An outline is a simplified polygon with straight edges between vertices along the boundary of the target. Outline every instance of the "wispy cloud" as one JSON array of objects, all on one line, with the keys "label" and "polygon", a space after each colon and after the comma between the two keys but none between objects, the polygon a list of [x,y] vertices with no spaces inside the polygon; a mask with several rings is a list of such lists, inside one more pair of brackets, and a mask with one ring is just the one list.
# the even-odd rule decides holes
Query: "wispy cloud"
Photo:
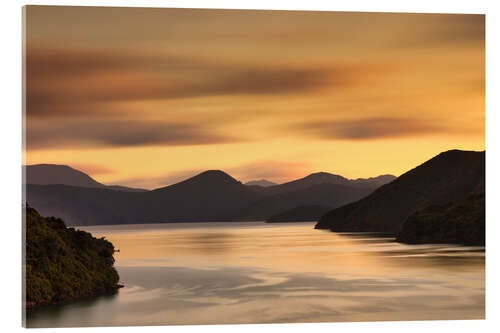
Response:
[{"label": "wispy cloud", "polygon": [[318,65],[304,66],[290,65],[270,66],[233,62],[212,61],[199,57],[182,57],[169,54],[152,54],[145,52],[130,51],[122,53],[117,53],[95,49],[68,49],[46,48],[32,46],[27,53],[27,104],[28,116],[51,116],[58,115],[67,117],[81,115],[83,110],[87,114],[98,114],[117,110],[109,110],[109,103],[115,102],[187,98],[213,96],[292,94],[314,91],[337,85],[345,86],[352,84],[360,69],[356,67],[343,65],[322,66]]},{"label": "wispy cloud", "polygon": [[[55,161],[70,165],[89,162],[109,166],[122,165],[112,174],[102,174],[101,181],[128,179],[130,186],[154,188],[181,180],[207,169],[222,169],[242,181],[261,178],[282,182],[305,175],[311,171],[344,170],[346,175],[363,177],[379,173],[400,174],[416,161],[446,148],[484,149],[484,15],[467,15],[280,11],[206,10],[52,6],[28,6],[27,11],[27,66],[26,70],[27,98],[27,160],[33,163]],[[149,167],[146,175],[139,172],[145,164]],[[308,163],[304,165],[290,165],[286,161]],[[139,157],[122,164],[130,156]]]},{"label": "wispy cloud", "polygon": [[395,137],[403,137],[423,135],[441,132],[446,129],[446,133],[450,133],[454,130],[458,132],[463,133],[459,128],[453,129],[443,121],[436,121],[402,118],[390,118],[373,118],[346,120],[338,121],[306,122],[291,126],[291,130],[295,131],[303,135],[322,139],[339,140],[360,140],[381,139]]},{"label": "wispy cloud", "polygon": [[194,145],[233,142],[238,142],[236,138],[225,136],[200,124],[188,123],[179,123],[155,121],[127,120],[88,120],[75,122],[50,123],[31,127],[27,134],[27,148],[31,150],[45,148],[114,147],[161,145]]},{"label": "wispy cloud", "polygon": [[[449,14],[420,14],[420,17],[400,16],[400,19],[408,19],[408,27],[411,23],[414,27],[402,33],[394,33],[396,37],[391,46],[415,49],[418,48],[447,48],[451,45],[467,45],[476,44],[480,46],[484,44],[485,36],[485,15],[471,15]],[[415,18],[419,23],[418,25],[412,22]]]}]

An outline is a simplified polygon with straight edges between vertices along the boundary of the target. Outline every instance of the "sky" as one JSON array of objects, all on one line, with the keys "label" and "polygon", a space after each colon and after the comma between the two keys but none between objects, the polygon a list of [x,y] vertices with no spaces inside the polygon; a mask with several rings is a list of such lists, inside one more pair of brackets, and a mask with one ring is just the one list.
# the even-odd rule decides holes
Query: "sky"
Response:
[{"label": "sky", "polygon": [[484,50],[484,15],[370,13],[283,11],[27,6],[25,10],[26,98],[24,163],[29,164],[48,163],[65,164],[86,172],[100,182],[153,189],[174,183],[209,169],[223,170],[242,182],[263,178],[280,183],[321,171],[342,175],[348,178],[363,178],[386,174],[398,176],[443,151],[451,149],[485,150]]}]

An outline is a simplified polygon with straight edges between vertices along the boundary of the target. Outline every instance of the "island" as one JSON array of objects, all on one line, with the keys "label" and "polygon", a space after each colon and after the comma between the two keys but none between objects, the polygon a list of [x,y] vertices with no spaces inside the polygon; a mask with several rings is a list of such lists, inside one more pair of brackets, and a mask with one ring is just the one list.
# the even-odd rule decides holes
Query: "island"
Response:
[{"label": "island", "polygon": [[26,224],[25,235],[26,239],[25,258],[25,303],[27,307],[33,307],[58,303],[115,291],[122,286],[118,284],[119,276],[114,266],[114,256],[115,249],[112,243],[103,238],[95,238],[90,233],[72,228],[67,228],[63,220],[53,217],[43,217],[33,208],[27,206],[24,210]]}]

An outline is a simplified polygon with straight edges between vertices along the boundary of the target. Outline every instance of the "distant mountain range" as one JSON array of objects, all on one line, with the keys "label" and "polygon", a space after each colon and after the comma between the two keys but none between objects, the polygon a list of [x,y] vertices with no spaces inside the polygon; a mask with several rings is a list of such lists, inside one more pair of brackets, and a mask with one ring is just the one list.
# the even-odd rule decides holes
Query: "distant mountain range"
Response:
[{"label": "distant mountain range", "polygon": [[260,179],[262,180],[256,180],[250,181],[246,183],[245,184],[245,185],[252,186],[258,186],[267,187],[277,185],[277,183],[272,182],[265,179]]},{"label": "distant mountain range", "polygon": [[224,172],[217,170],[210,170],[178,183],[150,191],[101,184],[84,173],[66,166],[54,165],[26,166],[26,200],[31,207],[35,207],[43,216],[57,216],[63,218],[69,225],[81,225],[205,221],[265,220],[271,216],[298,207],[308,205],[320,205],[334,208],[359,199],[369,194],[382,184],[396,177],[387,175],[373,178],[350,180],[340,176],[326,173],[317,173],[285,184],[268,186],[245,185]]},{"label": "distant mountain range", "polygon": [[[310,186],[302,182],[300,187],[288,183],[281,185],[266,188],[267,190],[261,197],[247,205],[236,211],[234,215],[250,219],[265,220],[274,215],[283,213],[293,208],[308,205],[314,205],[329,206],[333,208],[338,207],[357,200],[373,192],[378,186],[374,185],[370,186],[344,185],[334,184],[326,182],[322,183],[318,183],[312,181]],[[309,220],[315,220],[312,214]]]},{"label": "distant mountain range", "polygon": [[125,191],[146,191],[148,190],[132,188],[118,185],[105,185],[98,182],[85,173],[65,165],[47,164],[38,164],[34,165],[29,165],[25,166],[26,176],[26,184],[47,185],[60,184],[73,186],[93,188],[101,188]]},{"label": "distant mountain range", "polygon": [[267,222],[295,222],[316,221],[324,214],[332,209],[332,207],[319,205],[303,205],[278,214],[272,216],[267,219]]},{"label": "distant mountain range", "polygon": [[[485,152],[451,150],[442,153],[402,175],[395,180],[380,187],[371,194],[359,200],[337,208],[323,215],[316,225],[317,229],[328,229],[338,232],[378,232],[401,233],[398,240],[418,243],[426,240],[433,240],[440,243],[448,241],[453,243],[458,239],[468,239],[473,231],[479,235],[484,228]],[[465,220],[458,224],[457,219]],[[462,235],[452,235],[458,232]],[[481,239],[476,234],[475,239]],[[484,231],[482,238],[484,243]],[[465,218],[467,214],[471,215]]]},{"label": "distant mountain range", "polygon": [[485,152],[451,150],[442,153],[397,178],[388,174],[372,178],[350,180],[341,176],[322,172],[279,185],[262,180],[243,184],[221,170],[210,170],[178,183],[150,191],[119,186],[108,186],[100,183],[84,173],[66,166],[45,164],[26,167],[26,198],[29,205],[36,208],[43,216],[57,216],[74,225],[207,221],[232,221],[265,220],[272,222],[283,222],[319,220],[315,227],[340,232],[382,232],[395,234],[397,241],[409,243],[458,243],[472,245],[484,245],[485,215]]},{"label": "distant mountain range", "polygon": [[377,177],[367,178],[360,178],[352,180],[346,178],[342,176],[323,172],[318,172],[296,180],[279,185],[268,187],[267,193],[278,194],[297,190],[301,190],[315,185],[326,184],[339,185],[357,188],[373,189],[378,187],[395,179],[396,177],[392,175],[382,175]]}]

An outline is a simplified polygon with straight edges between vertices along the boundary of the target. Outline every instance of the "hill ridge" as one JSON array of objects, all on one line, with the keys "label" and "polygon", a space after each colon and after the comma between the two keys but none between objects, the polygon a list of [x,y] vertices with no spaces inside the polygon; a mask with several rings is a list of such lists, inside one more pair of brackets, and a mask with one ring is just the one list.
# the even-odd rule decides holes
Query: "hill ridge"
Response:
[{"label": "hill ridge", "polygon": [[439,154],[410,170],[391,182],[380,187],[367,197],[344,206],[335,209],[323,215],[315,228],[322,229],[330,229],[334,231],[362,231],[397,232],[401,225],[410,214],[432,204],[441,205],[448,202],[466,198],[484,180],[485,170],[485,152],[450,150]]}]

